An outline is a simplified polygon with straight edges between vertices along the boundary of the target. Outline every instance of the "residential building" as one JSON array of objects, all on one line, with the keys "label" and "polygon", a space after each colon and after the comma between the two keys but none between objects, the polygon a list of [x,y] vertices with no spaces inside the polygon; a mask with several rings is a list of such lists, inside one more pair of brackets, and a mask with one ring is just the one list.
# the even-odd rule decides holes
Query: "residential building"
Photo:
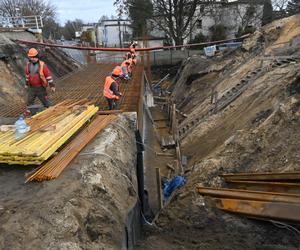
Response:
[{"label": "residential building", "polygon": [[235,38],[238,32],[239,28],[253,27],[257,28],[261,27],[262,23],[263,12],[264,4],[264,0],[236,0],[238,1],[226,2],[222,2],[210,4],[203,5],[198,8],[196,12],[195,18],[197,19],[195,27],[192,32],[191,37],[192,38],[201,32],[204,36],[211,37],[211,27],[220,24],[226,27],[226,35],[228,39]]},{"label": "residential building", "polygon": [[130,27],[131,23],[130,20],[118,19],[112,19],[108,20],[101,20],[97,25],[96,32],[97,40],[97,44],[98,46],[109,47],[127,47],[130,43],[132,39],[132,28]]}]

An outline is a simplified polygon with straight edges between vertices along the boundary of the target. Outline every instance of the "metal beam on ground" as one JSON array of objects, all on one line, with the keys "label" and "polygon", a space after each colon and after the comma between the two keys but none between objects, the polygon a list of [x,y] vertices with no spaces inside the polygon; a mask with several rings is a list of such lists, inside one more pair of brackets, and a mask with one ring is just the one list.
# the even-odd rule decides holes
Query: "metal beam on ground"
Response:
[{"label": "metal beam on ground", "polygon": [[244,180],[263,181],[287,181],[291,180],[300,181],[300,172],[288,172],[286,173],[245,173],[229,174],[225,174],[219,175],[224,178],[225,178],[226,181],[240,180]]},{"label": "metal beam on ground", "polygon": [[232,187],[240,189],[251,190],[269,192],[289,193],[294,194],[300,194],[300,184],[294,183],[273,182],[255,181],[232,181],[230,180],[226,182]]},{"label": "metal beam on ground", "polygon": [[300,195],[293,194],[277,193],[268,192],[250,191],[246,190],[230,189],[225,189],[209,188],[197,186],[197,192],[201,194],[201,195],[215,197],[228,198],[245,200],[249,200],[266,201],[279,202],[296,203],[300,204]]},{"label": "metal beam on ground", "polygon": [[273,202],[250,200],[229,199],[221,198],[211,198],[212,201],[216,207],[222,210],[229,212],[241,214],[250,217],[256,217],[265,219],[280,220],[296,222],[300,223],[300,204],[296,204],[279,202]]}]

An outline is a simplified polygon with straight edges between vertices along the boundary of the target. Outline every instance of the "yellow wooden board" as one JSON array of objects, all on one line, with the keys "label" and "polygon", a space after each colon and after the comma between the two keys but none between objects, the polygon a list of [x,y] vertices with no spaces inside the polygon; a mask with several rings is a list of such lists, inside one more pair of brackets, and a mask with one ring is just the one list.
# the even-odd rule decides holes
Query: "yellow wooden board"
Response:
[{"label": "yellow wooden board", "polygon": [[[47,131],[40,130],[34,131],[18,141],[15,137],[15,133],[11,131],[4,132],[0,132],[0,163],[30,165],[39,165],[50,157],[56,151],[73,135],[98,111],[98,108],[93,105],[85,106],[81,109],[72,110],[68,109],[65,113],[60,113],[50,119],[42,121],[47,126],[55,126],[54,129]],[[48,111],[46,110],[32,118],[31,122],[34,123],[36,118],[36,122],[41,122],[41,117],[43,113]]]}]

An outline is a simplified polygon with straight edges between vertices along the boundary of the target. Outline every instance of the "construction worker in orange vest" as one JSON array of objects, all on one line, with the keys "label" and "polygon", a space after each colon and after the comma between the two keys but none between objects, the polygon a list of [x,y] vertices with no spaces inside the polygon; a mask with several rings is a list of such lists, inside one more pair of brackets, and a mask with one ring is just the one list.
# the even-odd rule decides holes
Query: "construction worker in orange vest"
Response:
[{"label": "construction worker in orange vest", "polygon": [[130,51],[131,56],[130,57],[132,60],[132,64],[135,65],[136,65],[137,62],[136,58],[135,49],[133,48],[131,48]]},{"label": "construction worker in orange vest", "polygon": [[131,58],[131,53],[129,52],[127,52],[124,57],[124,60],[129,60],[127,59]]},{"label": "construction worker in orange vest", "polygon": [[120,66],[118,66],[114,68],[111,75],[106,77],[104,87],[103,94],[104,96],[107,100],[109,108],[109,110],[115,109],[116,105],[116,101],[119,100],[122,95],[122,94],[119,90],[119,86],[121,78],[122,70]]},{"label": "construction worker in orange vest", "polygon": [[130,48],[130,51],[125,54],[124,59],[125,60],[127,60],[131,58],[131,59],[135,59],[135,61],[136,61],[135,57],[136,59],[135,49],[134,48]]},{"label": "construction worker in orange vest", "polygon": [[128,80],[130,80],[130,78],[129,74],[131,69],[130,68],[131,62],[128,60],[126,60],[122,62],[121,66],[123,78],[127,81]]},{"label": "construction worker in orange vest", "polygon": [[[48,108],[50,105],[47,92],[47,87],[50,86],[51,91],[55,92],[55,86],[50,72],[47,66],[43,61],[39,60],[39,52],[35,48],[31,48],[28,52],[29,61],[26,66],[25,72],[26,76],[26,81],[25,88],[28,89],[28,93],[27,106],[33,105],[36,97],[41,101],[44,107]],[[25,111],[28,112],[30,111]]]}]

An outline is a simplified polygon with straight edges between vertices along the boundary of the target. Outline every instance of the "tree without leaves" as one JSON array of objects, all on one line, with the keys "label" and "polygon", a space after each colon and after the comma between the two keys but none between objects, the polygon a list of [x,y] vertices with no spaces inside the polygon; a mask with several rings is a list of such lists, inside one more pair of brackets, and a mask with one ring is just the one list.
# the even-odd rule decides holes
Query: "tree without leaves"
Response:
[{"label": "tree without leaves", "polygon": [[59,23],[55,21],[55,20],[51,18],[47,18],[45,22],[44,20],[43,35],[43,36],[49,39],[54,39],[56,40],[61,38],[62,34],[62,28]]},{"label": "tree without leaves", "polygon": [[133,36],[138,37],[145,35],[146,31],[147,21],[152,17],[153,9],[152,3],[151,0],[116,0],[114,4],[114,5],[118,7],[118,13],[120,18],[124,13],[128,15],[132,21]]},{"label": "tree without leaves", "polygon": [[287,8],[287,13],[290,15],[300,14],[300,0],[292,0],[290,1],[289,2]]},{"label": "tree without leaves", "polygon": [[152,4],[150,0],[129,0],[129,6],[128,4],[129,10],[129,15],[130,17],[133,21],[132,25],[133,31],[133,36],[143,36],[146,32],[145,28],[147,25],[147,20],[149,20],[152,16],[153,12],[153,8]]},{"label": "tree without leaves", "polygon": [[273,12],[273,19],[278,19],[283,18],[287,16],[287,10],[286,12],[287,5],[289,1],[290,0],[272,0]]},{"label": "tree without leaves", "polygon": [[236,37],[240,37],[241,36],[249,33],[253,33],[255,31],[255,27],[259,25],[258,20],[260,20],[263,15],[263,9],[258,5],[253,4],[255,3],[251,3],[246,7],[245,11],[237,5],[234,6],[235,10],[235,12],[239,18],[240,20],[240,25],[238,28],[238,32],[236,33]]},{"label": "tree without leaves", "polygon": [[21,0],[1,0],[0,3],[0,9],[2,13],[3,16],[14,17],[18,15],[16,8],[19,7],[20,1]]},{"label": "tree without leaves", "polygon": [[272,0],[272,5],[274,10],[277,11],[285,11],[288,3],[290,1],[288,0]]},{"label": "tree without leaves", "polygon": [[67,21],[62,29],[62,32],[66,40],[71,40],[75,38],[75,33],[76,31],[80,31],[83,26],[83,21],[79,19],[75,19],[74,21],[70,21],[70,20]]},{"label": "tree without leaves", "polygon": [[[1,0],[0,3],[0,9],[5,16],[14,17],[20,14],[23,16],[38,15],[42,17],[44,19],[51,18],[55,18],[56,14],[56,7],[53,5],[43,0]],[[20,12],[18,12],[16,8],[18,8]]]},{"label": "tree without leaves", "polygon": [[56,7],[48,2],[46,2],[43,0],[0,0],[0,10],[4,16],[13,17],[17,17],[18,15],[25,16],[35,16],[33,15],[41,16],[44,24],[43,31],[45,37],[49,38],[50,34],[55,38],[59,36],[60,31],[59,30],[59,24],[55,21],[56,13]]},{"label": "tree without leaves", "polygon": [[[153,14],[152,18],[150,18],[151,14],[147,15],[144,14],[136,16],[135,21],[133,19],[134,25],[139,23],[143,26],[146,25],[147,20],[151,19],[151,22],[159,29],[165,32],[169,38],[171,38],[175,44],[182,44],[185,38],[187,38],[196,24],[198,20],[194,16],[197,9],[203,3],[207,4],[212,3],[218,0],[152,0]],[[118,8],[119,16],[125,14],[129,14],[130,6],[134,9],[133,6],[137,6],[138,0],[115,0],[115,4]],[[143,6],[148,6],[145,10],[151,9],[150,5],[149,3]],[[150,0],[142,0],[145,2],[150,2]],[[134,8],[138,13],[139,8]],[[146,18],[144,19],[141,18],[146,16]],[[224,2],[227,0],[223,0]]]},{"label": "tree without leaves", "polygon": [[184,39],[188,37],[193,29],[197,22],[197,19],[194,18],[194,15],[201,2],[200,0],[153,0],[153,20],[157,27],[162,30],[174,41],[175,45],[179,45],[183,44]]}]

